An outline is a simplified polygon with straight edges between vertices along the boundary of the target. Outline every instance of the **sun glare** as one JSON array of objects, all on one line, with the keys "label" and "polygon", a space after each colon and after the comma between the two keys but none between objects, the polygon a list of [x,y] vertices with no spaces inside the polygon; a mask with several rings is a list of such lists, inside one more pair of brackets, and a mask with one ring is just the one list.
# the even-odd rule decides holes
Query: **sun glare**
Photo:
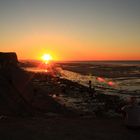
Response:
[{"label": "sun glare", "polygon": [[52,60],[52,56],[49,54],[45,54],[42,56],[42,60],[46,62],[48,62]]}]

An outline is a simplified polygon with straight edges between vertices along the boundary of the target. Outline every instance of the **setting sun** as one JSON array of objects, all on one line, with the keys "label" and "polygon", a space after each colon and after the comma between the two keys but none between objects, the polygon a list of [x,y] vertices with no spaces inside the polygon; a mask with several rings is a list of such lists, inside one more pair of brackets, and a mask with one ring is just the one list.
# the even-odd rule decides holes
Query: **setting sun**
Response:
[{"label": "setting sun", "polygon": [[52,60],[52,56],[49,54],[44,54],[42,57],[43,62],[44,61],[48,61],[47,62]]}]

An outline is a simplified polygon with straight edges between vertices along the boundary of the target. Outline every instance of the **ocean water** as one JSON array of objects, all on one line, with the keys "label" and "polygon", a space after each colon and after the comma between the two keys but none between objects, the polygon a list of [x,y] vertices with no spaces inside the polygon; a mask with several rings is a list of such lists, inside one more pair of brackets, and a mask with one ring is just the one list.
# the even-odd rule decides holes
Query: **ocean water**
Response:
[{"label": "ocean water", "polygon": [[[140,61],[87,61],[77,62],[79,61],[75,62],[71,62],[59,63],[56,66],[56,70],[60,73],[61,77],[61,78],[65,78],[72,81],[77,82],[83,85],[88,86],[89,81],[91,81],[92,85],[92,87],[99,91],[104,93],[105,94],[119,95],[124,96],[131,95],[136,96],[140,96]],[[37,72],[47,72],[46,69],[30,68],[26,70]]]},{"label": "ocean water", "polygon": [[[58,63],[54,66],[53,70],[54,68],[58,73],[55,74],[61,78],[64,78],[78,83],[85,86],[89,86],[89,81],[91,81],[92,86],[97,92],[98,90],[97,94],[100,93],[112,95],[116,95],[125,100],[127,100],[129,96],[133,96],[137,97],[137,99],[140,103],[140,63],[139,61],[131,62],[133,61],[128,61],[124,62],[120,61],[115,62],[111,61],[99,61],[97,62],[92,61],[88,62],[66,62]],[[97,108],[98,106],[102,106],[103,104],[99,102],[93,100],[89,102],[89,100],[87,101],[88,98],[84,98],[78,94],[77,95],[79,96],[75,96],[75,94],[61,94],[59,97],[59,101],[64,104],[68,107],[73,108],[80,111],[93,113]],[[49,70],[45,68],[33,67],[28,68],[27,66],[26,70],[31,71],[38,73],[39,72],[47,73],[50,71]],[[114,115],[114,112],[109,115]],[[74,92],[73,89],[70,93]]]},{"label": "ocean water", "polygon": [[62,78],[65,78],[72,81],[77,82],[87,87],[90,80],[92,84],[92,87],[98,90],[103,92],[105,94],[120,95],[140,95],[140,79],[138,77],[130,78],[128,77],[122,80],[122,78],[104,78],[102,82],[99,81],[100,77],[85,75],[83,75],[78,73],[65,70],[61,70]]},{"label": "ocean water", "polygon": [[123,65],[136,66],[140,66],[140,61],[139,60],[135,61],[130,61],[132,60],[128,61],[74,61],[62,62],[60,63],[65,63],[69,64],[73,63],[78,64],[91,64],[93,65],[98,64],[102,64],[100,65],[104,64],[115,65]]},{"label": "ocean water", "polygon": [[[101,91],[106,94],[128,95],[132,95],[139,96],[140,94],[140,61],[91,61],[89,62],[75,62],[75,64],[70,66],[75,68],[70,68],[66,66],[66,69],[68,70],[63,69],[61,72],[62,76],[63,77],[70,80],[77,82],[83,85],[88,86],[89,81],[91,81],[94,88]],[[80,69],[79,71],[76,67],[79,67],[81,64],[84,64],[82,68],[86,70],[84,71]],[[102,69],[102,71],[101,72],[103,76],[100,76],[100,69]],[[89,69],[90,73],[88,75],[87,72]],[[95,68],[96,70],[94,74],[94,72]],[[93,70],[93,74],[92,72]]]}]

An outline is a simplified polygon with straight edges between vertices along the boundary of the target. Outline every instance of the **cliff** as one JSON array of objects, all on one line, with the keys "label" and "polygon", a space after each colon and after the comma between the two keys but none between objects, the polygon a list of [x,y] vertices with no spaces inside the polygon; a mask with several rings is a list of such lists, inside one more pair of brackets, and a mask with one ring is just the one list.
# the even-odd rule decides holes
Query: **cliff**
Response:
[{"label": "cliff", "polygon": [[17,56],[15,52],[8,52],[6,53],[0,52],[0,68],[4,67],[8,65],[17,65],[18,64],[18,60]]},{"label": "cliff", "polygon": [[36,90],[34,90],[34,86],[35,86],[32,81],[32,80],[35,76],[35,74],[33,73],[29,73],[20,68],[18,64],[18,59],[16,53],[0,53],[0,115],[28,115],[32,114],[37,111],[47,112],[50,111],[56,112],[59,110],[63,111],[64,110],[62,106],[58,103],[51,97],[43,90],[39,88],[39,82],[36,88],[38,89]]},{"label": "cliff", "polygon": [[29,92],[30,92],[27,88],[27,80],[28,82],[30,78],[28,74],[21,69],[20,68],[18,65],[18,59],[16,53],[13,52],[9,53],[4,53],[0,52],[0,114],[10,114],[8,113],[20,114],[28,112],[30,112],[30,106],[29,101],[31,97],[28,96],[31,96]]}]

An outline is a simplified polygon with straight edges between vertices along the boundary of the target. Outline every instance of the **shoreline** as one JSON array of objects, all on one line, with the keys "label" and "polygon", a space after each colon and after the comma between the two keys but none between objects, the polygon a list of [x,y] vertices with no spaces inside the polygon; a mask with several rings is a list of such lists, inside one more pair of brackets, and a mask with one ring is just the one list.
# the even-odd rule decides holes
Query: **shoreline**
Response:
[{"label": "shoreline", "polygon": [[[120,115],[119,111],[121,107],[122,106],[126,104],[125,100],[121,99],[119,96],[115,95],[108,95],[104,94],[99,91],[94,91],[94,89],[91,89],[89,92],[89,88],[79,84],[80,83],[74,82],[69,80],[56,77],[51,77],[47,74],[49,73],[36,73],[36,77],[38,77],[38,81],[35,77],[36,80],[33,82],[35,87],[44,90],[44,92],[53,98],[63,106],[64,106],[67,108],[69,108],[78,112],[90,114],[94,114],[96,111],[98,115],[99,114],[100,114],[107,116],[111,113],[110,111],[112,111],[112,114],[114,114],[114,118],[116,114],[116,116],[120,116],[119,113]],[[46,77],[45,79],[40,79],[40,77]],[[46,81],[48,75],[49,77],[49,82],[48,80]],[[45,75],[45,76],[42,75],[46,74]],[[54,88],[49,88],[52,87]]]},{"label": "shoreline", "polygon": [[3,100],[1,100],[0,129],[0,139],[9,139],[20,140],[24,139],[35,140],[41,140],[45,139],[50,140],[57,140],[61,139],[74,140],[80,139],[81,140],[89,140],[94,139],[107,140],[118,139],[122,140],[127,139],[129,140],[134,139],[139,139],[140,131],[129,130],[124,126],[120,109],[127,103],[119,97],[115,95],[107,95],[103,94],[95,89],[90,88],[69,80],[60,78],[56,74],[42,73],[35,73],[23,71],[20,67],[11,65],[1,69],[0,83],[1,91],[1,96]]}]

